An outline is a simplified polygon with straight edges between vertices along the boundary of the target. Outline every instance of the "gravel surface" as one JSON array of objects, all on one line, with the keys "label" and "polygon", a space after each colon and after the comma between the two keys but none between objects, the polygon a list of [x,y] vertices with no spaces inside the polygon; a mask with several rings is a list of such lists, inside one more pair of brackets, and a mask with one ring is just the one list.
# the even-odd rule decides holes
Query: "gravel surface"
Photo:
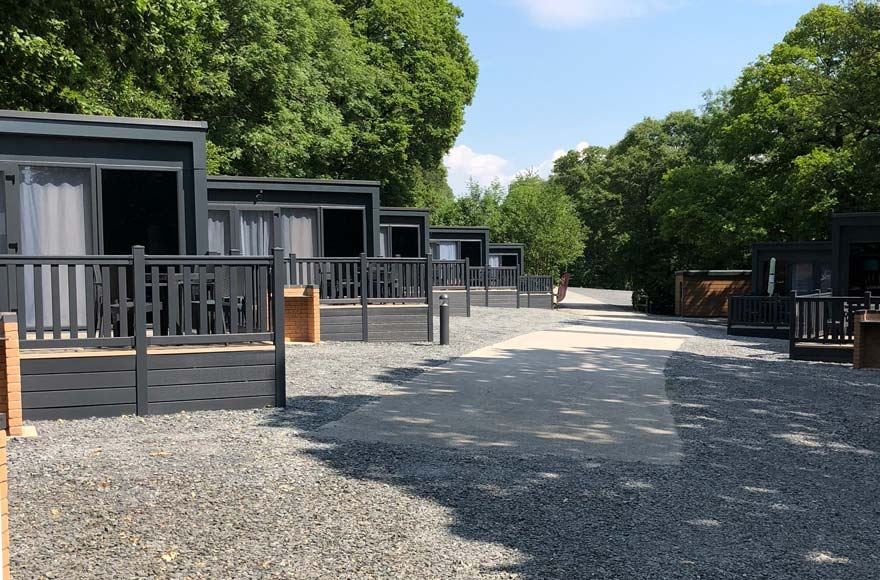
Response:
[{"label": "gravel surface", "polygon": [[880,373],[841,366],[787,361],[783,342],[724,338],[722,329],[706,325],[671,359],[667,369],[669,395],[686,457],[677,467],[487,452],[478,454],[424,447],[352,442],[329,443],[311,439],[310,430],[386,393],[424,369],[476,347],[550,325],[568,312],[479,310],[472,320],[454,319],[453,346],[359,344],[327,344],[289,349],[290,408],[286,411],[219,412],[37,424],[41,438],[11,443],[11,502],[14,577],[97,578],[163,577],[174,578],[400,577],[417,578],[820,578],[875,579],[880,566],[877,549],[880,540]]}]

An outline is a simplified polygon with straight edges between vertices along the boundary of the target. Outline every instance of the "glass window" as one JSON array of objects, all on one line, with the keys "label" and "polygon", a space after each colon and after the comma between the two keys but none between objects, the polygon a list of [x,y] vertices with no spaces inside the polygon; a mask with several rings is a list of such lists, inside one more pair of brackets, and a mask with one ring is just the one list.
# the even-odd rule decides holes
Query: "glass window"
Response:
[{"label": "glass window", "polygon": [[798,291],[799,294],[804,293],[810,293],[816,290],[812,263],[797,263],[792,270],[793,278],[792,288]]},{"label": "glass window", "polygon": [[[87,255],[91,250],[91,199],[92,193],[91,172],[89,168],[37,166],[22,166],[20,194],[21,254],[34,256],[45,255]],[[85,278],[81,267],[77,267],[76,272],[78,325],[85,325]],[[44,323],[52,324],[50,268],[42,268]],[[34,299],[29,292],[26,296],[25,317],[28,326],[33,327],[35,323]],[[62,267],[59,271],[60,296],[68,296],[68,270]],[[59,305],[61,324],[69,326],[69,302],[63,299]],[[34,269],[28,266],[25,270],[25,287],[33,287]]]},{"label": "glass window", "polygon": [[391,256],[391,239],[390,226],[380,226],[379,237],[379,257],[387,257]]},{"label": "glass window", "polygon": [[437,260],[454,260],[458,259],[457,252],[457,242],[438,242],[433,244],[432,249],[433,258]]},{"label": "glass window", "polygon": [[274,217],[272,211],[248,210],[240,211],[241,249],[242,256],[262,256],[269,255],[272,246]]},{"label": "glass window", "polygon": [[501,267],[502,263],[502,259],[500,255],[490,255],[489,258],[489,267]]},{"label": "glass window", "polygon": [[299,257],[315,257],[318,253],[318,214],[316,209],[300,208],[282,209],[280,213],[281,217],[281,226],[283,237],[282,243],[286,254],[294,254]]},{"label": "glass window", "polygon": [[209,220],[208,229],[208,250],[210,254],[214,254],[225,255],[229,254],[231,247],[230,224],[230,212],[226,210],[209,210],[208,215]]}]

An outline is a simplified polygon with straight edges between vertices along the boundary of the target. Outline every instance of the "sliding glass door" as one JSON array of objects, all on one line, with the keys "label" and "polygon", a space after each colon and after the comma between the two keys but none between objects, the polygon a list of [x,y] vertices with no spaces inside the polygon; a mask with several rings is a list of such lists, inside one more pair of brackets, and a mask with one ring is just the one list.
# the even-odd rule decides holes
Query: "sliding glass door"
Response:
[{"label": "sliding glass door", "polygon": [[[87,255],[93,252],[95,229],[93,196],[94,188],[94,172],[93,167],[32,164],[4,165],[4,235],[3,252],[37,256]],[[74,280],[70,280],[67,268],[58,269],[59,289],[62,296],[67,295],[70,284],[76,284],[78,300],[78,325],[85,325],[85,273],[83,267],[76,267]],[[52,287],[49,268],[43,268],[41,275],[42,288],[43,320],[52,320],[51,303]],[[26,291],[24,311],[20,312],[29,328],[35,325],[35,296]],[[58,314],[62,325],[70,327],[69,302],[61,301]],[[35,271],[31,265],[24,268],[25,288],[33,288]]]}]

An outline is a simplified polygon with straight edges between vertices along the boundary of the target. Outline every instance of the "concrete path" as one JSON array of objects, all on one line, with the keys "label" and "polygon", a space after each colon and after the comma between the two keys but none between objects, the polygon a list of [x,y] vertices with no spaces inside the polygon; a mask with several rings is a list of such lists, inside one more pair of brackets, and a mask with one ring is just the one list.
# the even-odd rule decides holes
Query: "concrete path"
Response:
[{"label": "concrete path", "polygon": [[691,333],[686,326],[673,320],[646,317],[591,297],[589,292],[577,290],[565,301],[569,308],[579,308],[577,316],[552,330],[532,333],[477,351],[428,372],[402,386],[399,391],[323,427],[318,433],[332,438],[477,449],[504,449],[525,454],[556,454],[658,463],[677,463],[680,457],[680,443],[665,394],[664,369],[667,359]]}]

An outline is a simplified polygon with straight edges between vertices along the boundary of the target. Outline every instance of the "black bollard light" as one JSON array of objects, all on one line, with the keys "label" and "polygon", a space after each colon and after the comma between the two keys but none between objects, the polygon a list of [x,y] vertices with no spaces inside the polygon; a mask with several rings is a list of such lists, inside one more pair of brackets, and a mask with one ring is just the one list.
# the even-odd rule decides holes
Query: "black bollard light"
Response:
[{"label": "black bollard light", "polygon": [[449,312],[448,295],[443,294],[439,297],[440,301],[439,307],[440,325],[440,345],[450,345],[449,332]]}]

